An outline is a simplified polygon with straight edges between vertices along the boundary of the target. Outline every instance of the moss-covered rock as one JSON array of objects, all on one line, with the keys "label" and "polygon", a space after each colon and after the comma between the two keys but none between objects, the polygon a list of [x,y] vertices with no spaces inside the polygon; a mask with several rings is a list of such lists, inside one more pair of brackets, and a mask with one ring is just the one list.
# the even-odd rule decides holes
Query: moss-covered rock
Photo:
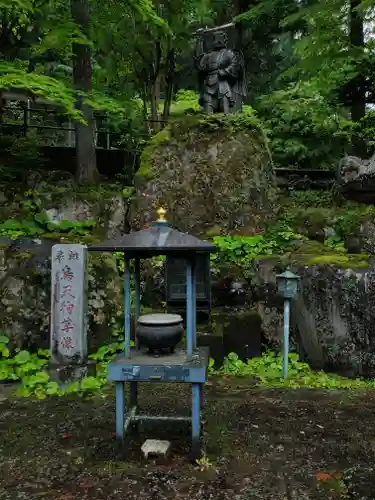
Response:
[{"label": "moss-covered rock", "polygon": [[[291,322],[291,348],[300,352],[315,368],[336,371],[349,376],[375,376],[374,340],[375,308],[375,274],[364,256],[347,256],[347,260],[337,261],[337,256],[310,256],[310,265],[293,264],[290,269],[300,276],[300,291],[296,299],[292,301]],[[262,319],[262,328],[267,341],[281,348],[283,336],[283,300],[277,294],[275,279],[277,273],[286,268],[279,261],[259,259],[256,263],[257,269],[252,285],[255,291],[256,301],[255,306]],[[351,258],[355,259],[350,263]]]},{"label": "moss-covered rock", "polygon": [[[41,347],[48,348],[50,336],[49,329],[51,302],[50,289],[51,285],[50,258],[52,246],[57,242],[49,240],[38,240],[26,239],[14,241],[3,239],[0,251],[0,316],[1,334],[8,336],[12,347],[37,349]],[[89,329],[88,336],[89,346],[93,349],[108,341],[112,330],[112,324],[117,315],[122,314],[122,285],[113,255],[108,254],[89,254],[89,295],[88,299]]]},{"label": "moss-covered rock", "polygon": [[[133,188],[124,189],[120,184],[106,182],[93,186],[81,186],[77,185],[72,175],[66,172],[55,171],[49,172],[41,172],[37,171],[30,174],[27,185],[12,183],[4,183],[0,185],[0,192],[6,193],[7,197],[3,204],[5,209],[1,211],[0,223],[10,220],[30,221],[35,214],[41,215],[51,222],[67,221],[76,222],[91,222],[95,223],[93,231],[100,239],[106,239],[121,233],[125,230],[126,215],[129,202],[133,192]],[[60,239],[51,233],[50,239]]]},{"label": "moss-covered rock", "polygon": [[252,234],[263,228],[265,223],[272,214],[276,195],[271,159],[266,139],[259,121],[252,115],[245,113],[238,113],[230,115],[195,115],[177,118],[171,122],[169,126],[153,138],[142,154],[140,168],[136,175],[135,184],[137,195],[136,202],[132,205],[131,218],[133,228],[140,228],[154,220],[156,209],[163,204],[168,212],[168,220],[182,230],[206,237],[214,231],[224,234],[242,231]]}]

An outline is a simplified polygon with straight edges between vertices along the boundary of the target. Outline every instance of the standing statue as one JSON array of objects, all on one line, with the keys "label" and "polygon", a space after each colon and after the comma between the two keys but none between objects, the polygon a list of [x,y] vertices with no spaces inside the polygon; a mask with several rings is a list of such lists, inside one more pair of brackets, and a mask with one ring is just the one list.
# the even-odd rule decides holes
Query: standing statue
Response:
[{"label": "standing statue", "polygon": [[[200,97],[199,102],[205,113],[228,113],[236,111],[241,111],[244,98],[246,95],[246,87],[243,55],[240,51],[232,50],[227,47],[228,43],[228,38],[225,32],[218,28],[214,28],[210,30],[198,30],[196,33],[198,36],[195,53],[195,62],[198,72],[200,92]],[[209,31],[212,36],[212,41],[207,51],[204,50],[204,39],[202,35],[207,35]]]}]

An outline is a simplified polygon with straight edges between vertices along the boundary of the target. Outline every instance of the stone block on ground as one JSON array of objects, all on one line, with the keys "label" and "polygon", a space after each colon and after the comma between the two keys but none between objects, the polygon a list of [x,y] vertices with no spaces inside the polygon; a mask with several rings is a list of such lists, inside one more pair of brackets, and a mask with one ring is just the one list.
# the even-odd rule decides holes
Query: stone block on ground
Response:
[{"label": "stone block on ground", "polygon": [[142,444],[141,450],[145,458],[162,456],[166,458],[170,450],[171,444],[169,441],[163,440],[148,439]]}]

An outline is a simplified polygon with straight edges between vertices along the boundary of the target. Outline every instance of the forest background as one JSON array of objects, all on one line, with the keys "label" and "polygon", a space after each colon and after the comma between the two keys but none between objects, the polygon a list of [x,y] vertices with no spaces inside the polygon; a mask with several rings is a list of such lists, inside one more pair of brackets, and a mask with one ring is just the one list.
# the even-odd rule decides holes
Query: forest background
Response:
[{"label": "forest background", "polygon": [[[4,122],[5,92],[17,90],[33,98],[37,96],[49,100],[74,121],[77,153],[76,178],[79,183],[94,184],[98,180],[93,129],[95,113],[105,113],[107,127],[119,136],[118,147],[137,151],[175,115],[197,108],[197,89],[193,58],[194,40],[193,33],[198,27],[219,25],[234,21],[236,26],[229,30],[230,40],[244,53],[248,86],[247,111],[259,115],[269,137],[275,167],[306,169],[333,169],[344,152],[366,157],[373,153],[375,124],[374,91],[375,52],[373,34],[374,0],[166,0],[0,0],[0,127]],[[38,147],[38,134],[34,133],[24,141],[3,132],[0,141],[0,148],[25,158],[25,152]],[[0,176],[11,177],[15,171],[14,164],[1,165]]]}]

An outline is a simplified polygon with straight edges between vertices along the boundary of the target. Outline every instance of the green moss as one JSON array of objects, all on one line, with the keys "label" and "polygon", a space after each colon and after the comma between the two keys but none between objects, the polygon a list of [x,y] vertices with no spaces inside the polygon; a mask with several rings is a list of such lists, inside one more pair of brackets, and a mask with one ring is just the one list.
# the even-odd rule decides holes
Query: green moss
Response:
[{"label": "green moss", "polygon": [[183,147],[183,142],[189,139],[193,140],[204,135],[208,136],[213,133],[230,134],[234,134],[239,131],[245,132],[249,131],[258,133],[262,138],[262,143],[266,142],[266,137],[261,122],[256,116],[253,110],[250,108],[241,113],[205,115],[201,113],[184,116],[180,116],[172,117],[168,126],[152,138],[142,153],[140,161],[140,167],[135,176],[135,181],[149,181],[154,177],[153,166],[154,162],[154,158],[157,153],[160,146],[169,142],[173,143],[173,139],[178,140],[178,147]]},{"label": "green moss", "polygon": [[307,265],[332,265],[337,267],[346,268],[368,268],[370,263],[366,260],[369,256],[360,254],[350,255],[343,255],[333,254],[331,255],[322,255],[314,257],[308,261]]},{"label": "green moss", "polygon": [[62,237],[62,235],[58,233],[46,233],[44,234],[43,235],[43,239],[51,240],[56,241],[60,241]]},{"label": "green moss", "polygon": [[369,259],[369,255],[365,254],[348,254],[333,250],[323,244],[316,241],[308,240],[304,240],[297,249],[283,254],[261,255],[256,257],[255,262],[262,263],[269,263],[275,266],[299,265],[308,266],[316,265],[321,266],[326,266],[330,265],[343,268],[349,268],[353,269],[366,268],[370,267]]},{"label": "green moss", "polygon": [[220,236],[221,234],[221,230],[219,226],[217,225],[215,225],[207,230],[205,234],[205,237],[209,239],[210,239],[216,236]]},{"label": "green moss", "polygon": [[296,210],[307,209],[312,208],[310,207],[331,209],[337,205],[335,196],[333,190],[325,191],[307,189],[302,191],[293,190],[289,192],[284,192],[281,201],[284,208],[294,214]]},{"label": "green moss", "polygon": [[239,131],[256,131],[261,134],[264,139],[265,133],[263,129],[261,121],[257,118],[254,112],[248,112],[225,114],[199,114],[187,116],[182,119],[172,120],[169,126],[171,136],[183,141],[188,135],[190,136],[193,130],[199,133],[209,134],[218,133],[234,134]]},{"label": "green moss", "polygon": [[155,153],[159,146],[169,141],[170,137],[170,132],[169,127],[166,127],[152,138],[148,144],[144,149],[141,156],[140,163],[140,167],[135,175],[135,180],[140,180],[145,181],[153,179],[153,158]]},{"label": "green moss", "polygon": [[332,249],[317,241],[305,239],[298,242],[292,252],[294,254],[313,255],[332,254]]},{"label": "green moss", "polygon": [[25,262],[32,258],[32,257],[36,255],[36,253],[34,252],[28,251],[30,252],[23,251],[25,252],[18,252],[15,256],[16,259],[21,262]]}]

